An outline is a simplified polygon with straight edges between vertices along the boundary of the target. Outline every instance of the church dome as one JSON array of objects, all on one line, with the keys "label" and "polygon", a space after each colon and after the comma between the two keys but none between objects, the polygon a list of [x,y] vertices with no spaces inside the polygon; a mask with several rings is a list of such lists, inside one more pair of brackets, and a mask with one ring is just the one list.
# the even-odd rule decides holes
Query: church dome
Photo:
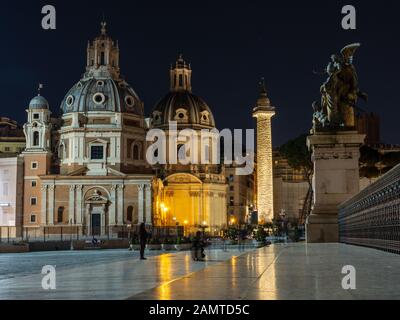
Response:
[{"label": "church dome", "polygon": [[106,33],[106,23],[102,21],[101,28],[101,35],[95,38],[94,41],[88,43],[87,52],[87,60],[86,71],[82,79],[71,88],[63,100],[60,107],[64,114],[69,113],[80,112],[84,113],[89,112],[107,112],[130,113],[143,116],[143,104],[133,89],[120,77],[119,56],[119,47],[118,42],[114,42]]},{"label": "church dome", "polygon": [[29,105],[29,109],[49,109],[49,105],[48,102],[43,96],[39,95],[37,96],[36,96],[30,101]]},{"label": "church dome", "polygon": [[123,80],[115,80],[110,77],[104,78],[96,78],[93,77],[89,78],[83,79],[73,86],[66,95],[61,104],[62,113],[81,112],[100,112],[105,111],[110,112],[133,113],[142,116],[143,112],[142,104],[139,98],[133,89]]},{"label": "church dome", "polygon": [[168,125],[170,121],[177,121],[179,125],[180,123],[188,126],[198,125],[215,128],[215,122],[210,108],[203,99],[187,91],[169,92],[165,97],[158,102],[155,107],[152,114],[152,118],[154,126],[159,126]]},{"label": "church dome", "polygon": [[161,127],[168,126],[170,121],[176,121],[180,127],[209,128],[215,128],[215,121],[210,108],[206,102],[201,98],[192,93],[191,78],[192,71],[190,65],[186,63],[181,55],[176,62],[175,67],[171,68],[170,73],[171,83],[170,92],[156,104],[151,115],[152,123],[153,127]]}]

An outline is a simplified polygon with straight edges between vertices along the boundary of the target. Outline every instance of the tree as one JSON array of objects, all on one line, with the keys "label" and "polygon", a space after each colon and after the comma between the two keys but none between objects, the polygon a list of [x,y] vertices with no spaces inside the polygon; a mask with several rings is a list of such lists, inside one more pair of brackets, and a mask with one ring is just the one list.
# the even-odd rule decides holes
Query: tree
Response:
[{"label": "tree", "polygon": [[308,135],[303,134],[298,137],[294,139],[289,141],[280,147],[279,151],[288,161],[289,166],[297,170],[301,170],[304,174],[308,181],[311,187],[311,181],[313,173],[313,163],[311,159],[311,153],[308,148],[306,140]]},{"label": "tree", "polygon": [[306,217],[310,214],[312,206],[313,189],[312,188],[313,164],[311,157],[311,153],[307,145],[307,134],[303,134],[298,137],[294,139],[289,141],[280,147],[279,151],[288,161],[289,166],[294,169],[302,171],[307,180],[309,187],[307,194],[300,217],[299,218],[299,223],[304,223]]}]

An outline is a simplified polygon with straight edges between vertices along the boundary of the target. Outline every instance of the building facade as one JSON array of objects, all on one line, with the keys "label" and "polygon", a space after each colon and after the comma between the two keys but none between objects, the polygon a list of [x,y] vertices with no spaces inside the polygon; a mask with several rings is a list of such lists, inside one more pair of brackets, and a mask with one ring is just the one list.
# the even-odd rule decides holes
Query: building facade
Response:
[{"label": "building facade", "polygon": [[240,226],[244,224],[250,224],[251,222],[252,215],[255,209],[255,194],[256,190],[255,183],[255,174],[247,175],[236,175],[236,165],[225,166],[225,174],[228,185],[227,199],[228,211],[228,224],[232,226]]},{"label": "building facade", "polygon": [[23,205],[23,159],[17,156],[13,157],[0,158],[0,239],[21,237],[22,233]]},{"label": "building facade", "polygon": [[16,121],[4,117],[0,117],[0,157],[5,156],[7,157],[21,153],[25,148],[25,138],[24,133],[22,129]]},{"label": "building facade", "polygon": [[[170,71],[170,92],[156,104],[149,118],[145,118],[143,103],[131,86],[120,76],[119,57],[119,46],[107,33],[106,24],[102,23],[101,34],[88,44],[85,73],[66,94],[61,103],[61,117],[53,117],[48,102],[40,93],[30,101],[27,111],[27,120],[23,127],[26,144],[21,156],[24,165],[21,169],[23,180],[22,214],[20,223],[25,238],[46,236],[59,239],[60,234],[78,234],[82,236],[115,237],[130,228],[143,222],[149,226],[159,227],[184,226],[187,234],[201,229],[216,234],[227,227],[227,187],[224,166],[210,161],[219,152],[215,147],[218,135],[211,131],[216,128],[212,110],[203,99],[192,93],[191,68],[180,56]],[[168,138],[173,135],[169,127],[170,122],[175,122],[179,131],[189,129],[196,133],[196,146],[205,141],[207,150],[197,149],[199,155],[207,154],[210,162],[196,164],[179,161],[193,157],[185,139],[168,142],[168,148],[173,148],[179,163],[161,165],[148,163],[146,154],[152,142],[145,139],[150,130],[162,130]],[[200,134],[204,130],[210,130],[210,134],[204,139]]]},{"label": "building facade", "polygon": [[[211,233],[216,234],[227,225],[226,196],[227,186],[225,181],[224,166],[216,164],[211,160],[220,155],[216,147],[219,136],[211,132],[217,127],[210,107],[202,98],[192,93],[192,84],[191,80],[192,70],[189,64],[180,56],[170,71],[170,92],[157,103],[152,112],[150,119],[150,128],[165,131],[166,139],[166,164],[157,167],[157,177],[159,181],[156,189],[154,214],[157,225],[177,225],[184,226],[187,233],[203,228]],[[186,136],[182,135],[175,137],[176,132],[183,132],[191,130]],[[209,134],[205,136],[201,134],[202,130],[208,130]],[[170,123],[175,123],[176,128],[171,130]]]},{"label": "building facade", "polygon": [[145,122],[142,102],[127,82],[120,77],[118,45],[106,34],[106,23],[102,23],[101,35],[88,45],[86,71],[83,76],[67,93],[61,104],[62,124],[59,128],[54,127],[48,103],[40,94],[31,101],[27,110],[27,121],[24,126],[26,141],[26,149],[22,154],[25,163],[24,176],[24,222],[26,236],[44,233],[50,236],[59,234],[62,225],[64,232],[78,232],[87,236],[113,236],[129,225],[144,222],[152,225],[152,186],[153,180],[152,169],[146,162],[144,157],[145,143]]}]

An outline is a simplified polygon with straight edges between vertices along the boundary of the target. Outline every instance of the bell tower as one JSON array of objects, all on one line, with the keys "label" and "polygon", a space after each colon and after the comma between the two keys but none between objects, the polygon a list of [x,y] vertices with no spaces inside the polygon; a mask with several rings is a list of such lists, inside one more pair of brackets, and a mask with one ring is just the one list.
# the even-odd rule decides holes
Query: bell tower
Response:
[{"label": "bell tower", "polygon": [[39,90],[39,94],[30,101],[29,107],[26,111],[28,115],[27,121],[24,126],[24,133],[26,137],[26,152],[49,152],[51,149],[51,127],[50,118],[51,114],[47,100],[41,95]]},{"label": "bell tower", "polygon": [[183,58],[183,54],[180,54],[175,64],[175,67],[171,66],[170,75],[170,91],[173,92],[185,91],[192,92],[191,80],[191,76],[192,72],[190,64],[187,64]]},{"label": "bell tower", "polygon": [[26,147],[22,154],[24,161],[24,176],[26,177],[24,181],[24,225],[28,225],[37,228],[41,226],[52,224],[51,220],[47,221],[44,215],[45,211],[42,206],[46,204],[45,195],[47,195],[47,186],[41,184],[40,176],[51,174],[52,159],[51,144],[51,133],[52,127],[50,119],[51,113],[48,102],[44,97],[40,95],[40,90],[43,86],[39,85],[39,94],[30,101],[27,111],[27,121],[23,127],[26,140]]}]

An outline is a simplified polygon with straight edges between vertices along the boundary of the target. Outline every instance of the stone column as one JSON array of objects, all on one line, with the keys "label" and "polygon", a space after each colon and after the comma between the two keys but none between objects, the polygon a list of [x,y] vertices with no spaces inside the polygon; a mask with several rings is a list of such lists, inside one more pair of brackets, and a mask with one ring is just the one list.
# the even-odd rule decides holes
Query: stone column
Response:
[{"label": "stone column", "polygon": [[55,187],[54,185],[50,185],[49,188],[49,208],[48,224],[50,225],[54,225],[54,202],[55,200],[54,195]]},{"label": "stone column", "polygon": [[105,219],[106,213],[106,206],[104,203],[102,206],[101,223],[101,227],[100,234],[103,235],[105,234],[107,229],[105,221],[107,220]]},{"label": "stone column", "polygon": [[114,226],[116,223],[116,201],[117,197],[116,193],[117,187],[116,185],[112,185],[111,188],[111,192],[109,212],[109,226]]},{"label": "stone column", "polygon": [[117,218],[117,224],[119,225],[123,225],[123,221],[124,205],[124,190],[125,186],[123,185],[118,185],[118,199]]},{"label": "stone column", "polygon": [[144,185],[142,184],[140,184],[136,187],[138,187],[138,215],[139,223],[145,222],[144,221]]},{"label": "stone column", "polygon": [[82,212],[83,205],[82,200],[82,196],[83,186],[81,185],[77,185],[76,188],[76,217],[75,224],[81,225],[82,223],[83,225]]},{"label": "stone column", "polygon": [[76,186],[74,185],[70,185],[69,194],[69,215],[68,222],[72,221],[73,224],[75,221],[75,192]]},{"label": "stone column", "polygon": [[306,222],[306,230],[307,242],[312,243],[338,242],[339,238],[338,229],[338,206],[348,200],[359,192],[359,158],[360,154],[359,149],[364,140],[365,136],[354,131],[340,131],[336,132],[318,132],[308,137],[307,145],[312,152],[312,160],[314,164],[313,189],[314,193],[314,204],[313,209]]},{"label": "stone column", "polygon": [[268,222],[272,222],[274,217],[273,196],[273,174],[272,151],[272,144],[271,121],[272,118],[275,114],[274,107],[270,106],[270,102],[265,93],[265,97],[260,97],[257,103],[257,107],[254,109],[253,116],[257,122],[257,207],[260,223]]},{"label": "stone column", "polygon": [[47,220],[48,222],[47,215],[47,193],[48,185],[42,185],[41,188],[42,195],[41,199],[41,203],[42,207],[41,210],[41,225],[47,225]]},{"label": "stone column", "polygon": [[152,225],[152,189],[151,184],[146,184],[145,187],[145,212],[146,216],[145,221],[147,225]]},{"label": "stone column", "polygon": [[88,235],[90,234],[91,230],[91,224],[90,213],[90,209],[91,205],[89,204],[87,204],[86,207],[85,217],[84,226],[87,228],[86,233]]}]

